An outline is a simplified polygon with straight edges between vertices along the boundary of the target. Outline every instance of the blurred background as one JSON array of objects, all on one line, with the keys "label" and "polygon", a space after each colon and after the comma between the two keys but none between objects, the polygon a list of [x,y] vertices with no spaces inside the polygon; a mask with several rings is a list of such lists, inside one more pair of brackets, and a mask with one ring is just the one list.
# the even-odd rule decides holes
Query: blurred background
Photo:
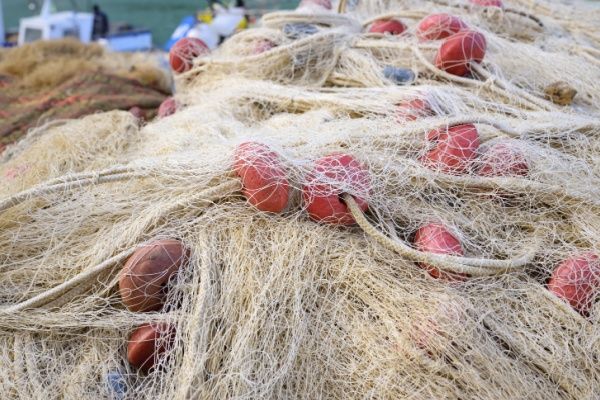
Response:
[{"label": "blurred background", "polygon": [[[127,23],[136,26],[152,29],[154,44],[161,47],[168,39],[183,17],[208,8],[208,1],[187,0],[54,0],[54,4],[58,10],[75,10],[91,12],[93,4],[97,4],[108,16],[111,24]],[[41,1],[15,0],[0,0],[4,6],[4,19],[7,30],[18,28],[20,18],[31,16],[39,14]],[[295,8],[299,0],[245,0],[247,10],[288,9]],[[223,0],[223,3],[228,4],[230,0]]]}]

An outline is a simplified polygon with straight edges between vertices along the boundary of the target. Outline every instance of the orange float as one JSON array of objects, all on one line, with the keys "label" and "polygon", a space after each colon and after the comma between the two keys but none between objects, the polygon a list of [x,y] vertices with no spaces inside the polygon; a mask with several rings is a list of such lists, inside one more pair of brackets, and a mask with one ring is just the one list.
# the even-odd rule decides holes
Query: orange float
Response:
[{"label": "orange float", "polygon": [[[460,241],[444,226],[436,223],[430,223],[419,228],[415,234],[414,243],[417,249],[424,252],[439,254],[445,254],[459,256],[465,255]],[[426,264],[420,263],[419,266],[428,271],[431,276],[436,279],[441,279],[449,281],[463,281],[467,278],[466,274],[441,271],[436,267]]]},{"label": "orange float", "polygon": [[527,176],[529,171],[529,167],[526,159],[522,151],[510,140],[504,140],[491,145],[479,158],[476,163],[478,175],[490,177],[511,176]]},{"label": "orange float", "polygon": [[481,33],[470,30],[463,30],[448,37],[444,40],[435,58],[435,66],[440,69],[454,75],[461,76],[468,75],[471,71],[471,63],[480,63],[484,58],[487,46],[485,36]]},{"label": "orange float", "polygon": [[432,169],[446,173],[457,174],[465,173],[468,169],[472,160],[476,157],[479,146],[479,137],[478,132],[475,126],[471,124],[465,124],[434,130],[428,133],[427,138],[430,142],[435,143],[434,147],[424,155],[421,159],[422,164]]},{"label": "orange float", "polygon": [[171,115],[175,114],[177,110],[177,104],[176,100],[172,97],[169,97],[163,101],[159,107],[158,112],[158,117],[160,118],[164,118]]},{"label": "orange float", "polygon": [[493,7],[504,8],[504,3],[500,0],[469,0],[470,2],[471,3],[477,6],[486,7]]},{"label": "orange float", "polygon": [[133,253],[126,262],[120,274],[119,283],[119,290],[123,302],[130,311],[141,312],[158,311],[163,307],[166,297],[165,288],[169,281],[182,267],[190,257],[181,241],[168,239],[170,240],[157,240],[145,245]]},{"label": "orange float", "polygon": [[457,17],[446,13],[440,13],[438,14],[432,14],[421,20],[417,27],[416,32],[417,37],[422,41],[438,40],[446,38],[467,28],[467,24]]},{"label": "orange float", "polygon": [[163,359],[165,354],[173,345],[175,334],[175,329],[172,325],[164,324],[149,324],[143,325],[136,329],[131,335],[127,344],[127,360],[133,367],[145,373],[149,372]]},{"label": "orange float", "polygon": [[421,98],[416,98],[411,100],[405,100],[399,103],[397,107],[396,114],[398,122],[414,121],[420,118],[436,115],[431,107],[430,103],[426,100]]},{"label": "orange float", "polygon": [[242,183],[242,192],[247,199],[249,203],[261,211],[276,213],[284,211],[288,204],[290,193],[290,188],[287,176],[287,171],[278,154],[273,151],[265,144],[254,142],[247,142],[238,146],[234,155],[234,170],[241,179]]},{"label": "orange float", "polygon": [[314,169],[307,177],[303,190],[303,199],[310,217],[314,220],[319,222],[342,225],[353,225],[355,221],[347,206],[340,196],[345,193],[351,193],[361,210],[366,211],[368,207],[367,198],[370,191],[370,178],[368,172],[361,163],[352,156],[347,154],[334,154],[322,158],[316,161]]},{"label": "orange float", "polygon": [[377,20],[372,23],[369,29],[369,33],[376,33],[385,34],[398,35],[404,32],[407,28],[405,24],[399,20],[395,19],[380,19],[382,20]]},{"label": "orange float", "polygon": [[197,38],[182,38],[174,44],[169,53],[169,59],[172,70],[176,73],[182,73],[188,71],[192,68],[194,59],[203,55],[210,53],[210,50],[206,44],[201,40]]},{"label": "orange float", "polygon": [[596,254],[590,252],[569,258],[560,263],[553,272],[547,284],[548,290],[560,298],[566,301],[576,310],[585,315],[589,312],[600,289],[600,257]]}]

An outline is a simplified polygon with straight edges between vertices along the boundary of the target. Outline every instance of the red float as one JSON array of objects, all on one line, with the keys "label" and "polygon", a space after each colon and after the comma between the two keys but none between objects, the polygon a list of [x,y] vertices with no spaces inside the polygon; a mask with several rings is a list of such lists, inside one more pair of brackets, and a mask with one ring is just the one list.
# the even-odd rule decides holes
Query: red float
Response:
[{"label": "red float", "polygon": [[457,174],[461,174],[467,171],[472,160],[476,157],[479,144],[479,137],[478,132],[475,126],[471,124],[463,124],[441,129],[437,129],[429,132],[426,138],[431,142],[435,142],[435,147],[428,152],[421,158],[421,162],[427,167],[447,173]]},{"label": "red float", "polygon": [[385,34],[398,35],[402,33],[407,29],[406,25],[402,22],[396,19],[383,19],[381,20],[377,20],[372,23],[369,29],[369,33],[376,33]]},{"label": "red float", "polygon": [[464,30],[450,36],[444,40],[435,58],[435,66],[451,74],[459,76],[464,76],[470,73],[470,64],[474,62],[479,63],[483,60],[486,51],[487,43],[484,35],[478,32],[468,30]]},{"label": "red float", "polygon": [[443,39],[467,28],[466,23],[456,16],[444,13],[432,14],[424,18],[418,25],[416,30],[416,34],[419,39],[423,41]]},{"label": "red float", "polygon": [[169,59],[172,70],[176,73],[182,73],[188,71],[192,68],[194,59],[203,55],[210,53],[208,46],[201,40],[196,38],[182,38],[174,44],[169,53]]},{"label": "red float", "polygon": [[527,161],[523,153],[512,140],[504,140],[496,143],[489,147],[479,158],[476,163],[478,175],[491,177],[510,176],[527,176],[529,169]]},{"label": "red float", "polygon": [[332,5],[331,0],[302,0],[299,4],[298,8],[311,7],[316,6],[325,9],[330,10],[332,9]]},{"label": "red float", "polygon": [[248,202],[259,210],[267,212],[278,213],[282,212],[287,206],[290,194],[290,188],[287,176],[287,171],[278,154],[273,151],[266,145],[255,142],[247,142],[238,146],[235,152],[234,159],[234,170],[241,179],[243,188],[242,191]]},{"label": "red float", "polygon": [[459,303],[448,298],[446,301],[441,301],[433,312],[429,315],[423,315],[419,317],[414,321],[410,332],[412,341],[421,349],[425,351],[431,356],[439,356],[444,354],[444,346],[450,346],[455,333],[461,331],[466,321],[465,314],[465,308]]},{"label": "red float", "polygon": [[139,107],[135,106],[131,108],[130,107],[129,111],[133,116],[139,120],[144,120],[146,116],[145,117],[145,112]]},{"label": "red float", "polygon": [[493,7],[504,8],[504,3],[500,0],[468,0],[473,4],[478,6],[487,7]]},{"label": "red float", "polygon": [[416,98],[411,100],[405,100],[398,104],[397,113],[396,113],[398,122],[414,121],[420,118],[436,115],[432,109],[430,104],[427,100],[420,98]]},{"label": "red float", "polygon": [[260,39],[256,41],[255,41],[254,45],[252,49],[252,54],[255,55],[261,54],[272,49],[272,48],[277,47],[275,43],[268,39]]},{"label": "red float", "polygon": [[169,97],[163,101],[159,107],[158,112],[158,118],[162,118],[175,114],[177,110],[177,104],[176,100],[172,97]]},{"label": "red float", "polygon": [[175,329],[172,325],[164,324],[149,324],[143,325],[136,329],[131,335],[128,341],[127,348],[127,358],[129,363],[135,368],[145,373],[153,369],[156,364],[160,362],[163,357],[165,352],[172,348],[175,336]]},{"label": "red float", "polygon": [[600,289],[600,258],[597,254],[591,253],[585,253],[565,260],[559,264],[552,274],[547,286],[549,290],[557,296],[565,300],[575,309],[584,315],[589,312]]},{"label": "red float", "polygon": [[157,240],[138,249],[129,257],[120,274],[119,285],[120,294],[123,302],[130,311],[139,312],[157,311],[161,309],[166,299],[165,287],[169,281],[187,261],[189,257],[188,253],[183,244],[177,240]]},{"label": "red float", "polygon": [[322,158],[316,161],[314,170],[307,176],[305,185],[303,189],[303,199],[310,217],[315,221],[341,225],[353,225],[355,221],[348,208],[340,196],[345,193],[351,193],[361,210],[366,211],[368,207],[367,198],[370,191],[370,178],[367,170],[353,156],[345,154],[334,154]]},{"label": "red float", "polygon": [[[445,254],[459,256],[464,254],[460,241],[444,226],[440,224],[430,223],[419,228],[415,234],[414,243],[417,249],[424,252],[439,254]],[[436,279],[441,279],[449,281],[463,281],[467,279],[467,274],[440,271],[438,268],[427,264],[420,263],[419,266],[428,271],[431,276]]]}]

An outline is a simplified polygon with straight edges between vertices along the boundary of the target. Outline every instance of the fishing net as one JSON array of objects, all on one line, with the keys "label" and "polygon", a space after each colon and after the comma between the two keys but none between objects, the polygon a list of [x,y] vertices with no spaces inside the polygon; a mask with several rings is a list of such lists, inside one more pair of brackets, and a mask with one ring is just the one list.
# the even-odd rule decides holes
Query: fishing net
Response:
[{"label": "fishing net", "polygon": [[[0,300],[0,398],[208,398],[595,399],[600,394],[600,308],[593,304],[599,285],[597,255],[600,251],[600,127],[597,11],[577,11],[555,3],[516,1],[503,9],[453,2],[351,2],[340,4],[341,11],[279,12],[265,15],[260,27],[233,36],[214,54],[195,59],[192,69],[177,76],[177,113],[142,125],[131,113],[116,111],[41,125],[5,152],[0,169]],[[450,12],[484,35],[488,46],[483,61],[460,78],[435,67],[439,41],[419,42],[414,33],[420,19],[433,12]],[[123,277],[140,252],[157,248],[157,239],[184,244],[181,269],[158,287],[141,287],[161,291],[161,306],[144,313],[124,306]],[[556,266],[576,256],[576,265],[589,265],[586,304],[568,302],[549,290]],[[156,332],[149,371],[130,365],[132,333],[150,327]],[[394,14],[408,26],[406,35],[364,33],[372,21]],[[274,200],[263,193],[283,189],[285,203],[275,212],[259,211]],[[271,186],[252,189],[249,170],[260,173],[252,177]],[[548,94],[563,87],[568,106]],[[468,139],[466,144],[446,142],[454,133]],[[318,205],[323,199],[337,211],[328,215]]]},{"label": "fishing net", "polygon": [[0,105],[0,147],[13,143],[25,135],[28,130],[50,121],[84,116],[92,113],[117,109],[128,110],[133,107],[138,107],[152,114],[170,92],[170,78],[161,70],[157,58],[150,55],[134,54],[117,54],[108,56],[99,45],[84,45],[72,39],[46,42],[41,41],[6,51],[6,57],[0,60]]}]

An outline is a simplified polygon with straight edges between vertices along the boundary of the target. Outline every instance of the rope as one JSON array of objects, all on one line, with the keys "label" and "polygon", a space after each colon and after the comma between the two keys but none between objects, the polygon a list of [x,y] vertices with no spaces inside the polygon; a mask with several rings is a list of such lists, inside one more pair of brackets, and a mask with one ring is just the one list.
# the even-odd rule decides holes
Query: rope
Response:
[{"label": "rope", "polygon": [[[436,67],[428,61],[417,46],[412,46],[411,49],[418,59],[425,67],[436,75],[445,79],[470,86],[477,86],[481,88],[487,88],[493,92],[515,102],[520,103],[536,111],[547,110],[535,102],[533,102],[526,97],[520,96],[520,97],[496,85],[496,79],[489,74],[486,74],[492,84],[493,85],[485,85],[485,83],[477,80],[465,78],[450,74]],[[470,65],[472,67],[477,64],[474,63]]]},{"label": "rope", "polygon": [[0,202],[0,213],[8,209],[24,202],[30,199],[58,192],[94,185],[121,181],[129,179],[134,179],[147,177],[149,173],[139,173],[128,172],[105,176],[92,176],[83,178],[79,180],[75,179],[60,183],[52,183],[46,184],[32,188],[14,195]]},{"label": "rope", "polygon": [[[97,276],[105,272],[109,272],[113,266],[129,256],[136,250],[137,246],[122,252],[89,269],[87,269],[65,282],[57,286],[37,295],[30,299],[9,307],[0,310],[0,313],[15,313],[28,309],[41,307],[54,301],[67,294],[73,290],[73,297],[82,293],[96,280]],[[231,180],[193,195],[191,199],[187,197],[177,202],[161,212],[163,216],[172,212],[183,205],[189,204],[193,200],[201,200],[205,202],[213,202],[241,189],[241,183],[237,180]],[[144,226],[139,230],[144,231],[148,226]],[[153,217],[150,221],[156,221],[157,218]],[[81,285],[87,285],[82,288]],[[64,300],[59,303],[63,304]]]},{"label": "rope", "polygon": [[423,252],[412,248],[400,241],[391,239],[376,229],[367,219],[352,196],[348,194],[344,194],[343,199],[357,223],[365,233],[383,246],[395,252],[416,262],[435,265],[436,267],[456,273],[466,273],[473,276],[482,276],[497,275],[515,269],[521,268],[530,262],[537,252],[537,248],[528,250],[526,254],[514,259],[504,260],[498,260],[462,257]]}]

